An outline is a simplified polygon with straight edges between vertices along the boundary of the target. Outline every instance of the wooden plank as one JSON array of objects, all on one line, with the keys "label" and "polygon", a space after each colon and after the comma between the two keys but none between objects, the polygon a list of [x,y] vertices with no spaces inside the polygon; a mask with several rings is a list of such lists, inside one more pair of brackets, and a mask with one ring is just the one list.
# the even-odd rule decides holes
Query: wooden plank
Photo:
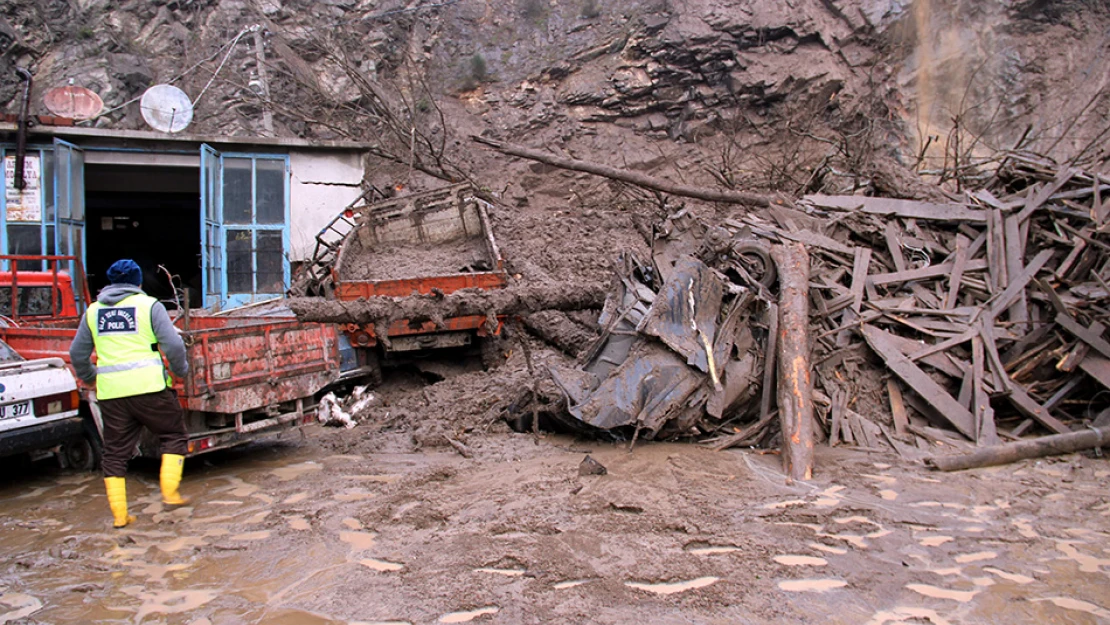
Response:
[{"label": "wooden plank", "polygon": [[1059,312],[1054,321],[1077,338],[1096,350],[1105,357],[1110,358],[1110,343],[1097,334],[1068,315]]},{"label": "wooden plank", "polygon": [[895,433],[900,436],[905,434],[909,422],[902,394],[897,382],[892,379],[887,379],[887,387],[895,429]]},{"label": "wooden plank", "polygon": [[982,345],[992,377],[994,388],[1001,392],[1005,392],[1007,385],[1004,379],[1007,375],[998,352],[994,336],[994,318],[987,312],[980,319],[978,323],[979,335],[982,340]]},{"label": "wooden plank", "polygon": [[[1020,223],[1015,215],[1004,217],[1005,253],[1007,276],[1020,276],[1022,271],[1025,246],[1025,242],[1021,235]],[[1022,290],[1008,310],[1009,320],[1016,324],[1015,329],[1022,334],[1028,330],[1029,312],[1024,290]]]},{"label": "wooden plank", "polygon": [[895,220],[886,221],[884,232],[886,243],[897,272],[901,272],[907,270],[906,262],[902,252],[902,248],[901,235],[897,224]]},{"label": "wooden plank", "polygon": [[1018,276],[1011,276],[1008,285],[1005,290],[992,301],[990,307],[990,314],[996,318],[1010,306],[1019,293],[1023,293],[1029,282],[1034,278],[1036,274],[1053,255],[1053,250],[1045,249],[1038,253],[1022,271]]},{"label": "wooden plank", "polygon": [[969,340],[980,331],[976,328],[971,328],[965,332],[932,345],[923,346],[920,350],[907,354],[907,357],[912,361],[916,361],[934,354],[945,351],[955,346],[963,343]]},{"label": "wooden plank", "polygon": [[1049,429],[1057,433],[1071,433],[1071,429],[1053,416],[1045,409],[1027,394],[1021,386],[1011,381],[1009,399],[1016,408],[1025,415],[1034,419]]},{"label": "wooden plank", "polygon": [[990,211],[987,223],[988,238],[987,239],[988,283],[991,293],[996,294],[1004,290],[1008,282],[1005,260],[1004,226],[1001,211],[995,209]]},{"label": "wooden plank", "polygon": [[973,440],[979,445],[992,445],[999,443],[994,420],[994,412],[990,403],[990,398],[984,387],[985,359],[983,342],[981,338],[977,336],[972,338],[972,414],[974,415],[976,436]]},{"label": "wooden plank", "polygon": [[1035,186],[1030,188],[1030,192],[1025,206],[1017,216],[1019,222],[1024,222],[1038,209],[1046,202],[1070,180],[1075,173],[1072,169],[1064,167],[1059,170],[1056,177],[1052,182],[1040,187],[1039,189]]},{"label": "wooden plank", "polygon": [[955,256],[953,262],[953,268],[950,274],[948,292],[943,304],[943,308],[950,309],[955,307],[958,300],[960,283],[968,260],[968,247],[969,241],[963,234],[958,234],[956,238],[956,245]]},{"label": "wooden plank", "polygon": [[[955,267],[953,261],[901,272],[877,274],[872,275],[867,279],[873,284],[880,285],[933,278],[949,275]],[[988,265],[986,260],[968,260],[964,270],[965,272],[985,270]]]},{"label": "wooden plank", "polygon": [[[1067,373],[1073,372],[1082,362],[1088,354],[1090,347],[1088,344],[1082,341],[1078,341],[1076,345],[1056,364],[1056,370]],[[1089,328],[1091,332],[1100,337],[1106,328],[1100,321],[1095,321]]]},{"label": "wooden plank", "polygon": [[928,220],[985,223],[987,212],[957,204],[945,204],[886,198],[851,196],[831,196],[817,194],[805,196],[802,200],[823,208],[853,211],[857,210],[869,214]]},{"label": "wooden plank", "polygon": [[[961,360],[955,365],[950,359],[948,354],[937,353],[923,356],[919,359],[922,364],[928,365],[949,376],[957,379],[962,378],[970,363]],[[905,355],[920,351],[926,346],[920,341],[892,334],[888,334],[892,343]]]},{"label": "wooden plank", "polygon": [[1110,359],[1108,359],[1096,354],[1089,354],[1079,366],[1081,370],[1088,374],[1106,388],[1110,390]]},{"label": "wooden plank", "polygon": [[853,298],[852,308],[855,313],[859,314],[861,311],[864,293],[864,286],[868,273],[868,269],[872,253],[872,249],[865,247],[855,247],[852,276],[851,291]]},{"label": "wooden plank", "polygon": [[889,334],[873,326],[864,325],[861,329],[865,339],[872,348],[886,362],[887,366],[959,431],[970,440],[976,440],[975,417],[961,405],[938,384],[904,355],[890,338]]},{"label": "wooden plank", "polygon": [[1101,196],[1099,182],[1096,178],[1093,182],[1092,193],[1092,214],[1098,226],[1102,226],[1106,222],[1110,212],[1110,202],[1103,202]]}]

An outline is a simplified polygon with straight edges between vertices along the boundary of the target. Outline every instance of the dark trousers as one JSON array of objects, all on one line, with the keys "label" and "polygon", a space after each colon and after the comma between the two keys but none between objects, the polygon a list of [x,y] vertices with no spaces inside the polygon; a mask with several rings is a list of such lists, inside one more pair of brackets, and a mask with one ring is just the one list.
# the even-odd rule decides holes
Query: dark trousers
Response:
[{"label": "dark trousers", "polygon": [[128,460],[132,457],[144,426],[159,439],[161,453],[184,455],[187,453],[188,437],[184,420],[184,412],[174,393],[167,389],[158,392],[99,401],[103,425],[103,450],[101,467],[105,477],[125,477]]}]

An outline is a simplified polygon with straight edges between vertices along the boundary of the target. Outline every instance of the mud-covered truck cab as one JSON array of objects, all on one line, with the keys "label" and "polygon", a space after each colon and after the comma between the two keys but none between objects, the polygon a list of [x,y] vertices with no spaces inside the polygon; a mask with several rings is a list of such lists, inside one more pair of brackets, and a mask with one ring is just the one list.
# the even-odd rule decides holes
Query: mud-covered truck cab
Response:
[{"label": "mud-covered truck cab", "polygon": [[89,420],[81,415],[77,381],[61,358],[25,360],[5,343],[0,342],[0,457],[28,454],[34,459],[55,455],[63,466],[87,470],[96,467],[99,450],[99,439]]},{"label": "mud-covered truck cab", "polygon": [[[315,419],[315,395],[339,376],[338,336],[334,325],[299,322],[291,313],[257,312],[249,306],[213,314],[183,311],[174,322],[186,346],[189,374],[183,379],[174,380],[173,388],[185,411],[190,456],[249,442],[267,436],[295,430]],[[7,292],[8,301],[16,303],[0,327],[0,338],[26,359],[54,358],[69,365],[69,348],[91,300],[79,260],[71,256],[17,257],[0,255],[0,262],[11,269],[0,273],[0,293]],[[79,387],[82,408],[91,415],[99,430],[99,411],[94,390]],[[22,302],[28,286],[44,282],[48,287],[34,306],[26,309]],[[146,431],[139,448],[144,455],[157,456],[156,440]],[[42,269],[22,270],[27,266]]]}]

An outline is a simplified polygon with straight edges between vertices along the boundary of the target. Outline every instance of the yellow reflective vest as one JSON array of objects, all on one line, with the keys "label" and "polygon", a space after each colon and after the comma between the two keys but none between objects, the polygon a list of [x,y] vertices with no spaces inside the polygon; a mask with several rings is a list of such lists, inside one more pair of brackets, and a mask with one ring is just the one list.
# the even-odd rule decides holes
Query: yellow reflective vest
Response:
[{"label": "yellow reflective vest", "polygon": [[97,302],[91,305],[86,312],[86,321],[91,331],[97,355],[96,372],[96,394],[98,399],[111,399],[157,392],[167,388],[168,380],[153,328],[151,317],[151,308],[158,300],[144,294],[133,294],[111,306]]}]

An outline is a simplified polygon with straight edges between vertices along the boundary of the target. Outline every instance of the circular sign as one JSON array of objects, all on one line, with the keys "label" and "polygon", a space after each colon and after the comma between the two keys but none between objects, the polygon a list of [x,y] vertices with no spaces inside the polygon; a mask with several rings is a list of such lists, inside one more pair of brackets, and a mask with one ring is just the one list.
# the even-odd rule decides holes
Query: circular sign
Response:
[{"label": "circular sign", "polygon": [[143,95],[140,102],[141,112],[144,119],[152,128],[163,132],[174,133],[182,131],[190,124],[193,116],[193,106],[188,96],[180,89],[171,85],[160,84],[150,87]]},{"label": "circular sign", "polygon": [[51,113],[57,116],[80,120],[91,119],[99,114],[103,107],[102,99],[94,92],[84,87],[74,86],[65,86],[50,89],[44,95],[44,104]]}]

